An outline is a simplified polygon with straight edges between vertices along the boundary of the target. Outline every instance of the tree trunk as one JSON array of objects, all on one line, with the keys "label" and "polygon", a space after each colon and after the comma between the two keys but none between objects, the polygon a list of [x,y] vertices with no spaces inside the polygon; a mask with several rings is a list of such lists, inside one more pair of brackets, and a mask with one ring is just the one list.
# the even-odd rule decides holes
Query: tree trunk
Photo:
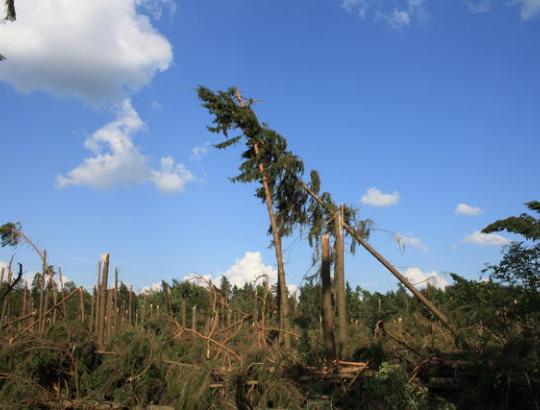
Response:
[{"label": "tree trunk", "polygon": [[336,350],[334,334],[334,316],[332,300],[332,290],[330,274],[330,260],[329,235],[322,235],[322,252],[321,275],[322,299],[322,319],[324,344],[327,360],[336,360]]},{"label": "tree trunk", "polygon": [[[282,248],[282,243],[274,213],[272,194],[265,171],[264,165],[259,162],[258,167],[262,178],[262,182],[265,194],[265,200],[267,207],[270,221],[274,247],[276,256],[276,260],[278,272],[278,287],[277,291],[279,315],[280,340],[286,348],[290,348],[289,322],[288,294],[287,290]],[[244,107],[244,103],[239,91],[237,89],[236,94],[240,106]],[[259,149],[258,144],[254,144],[253,148],[258,159],[259,156]]]},{"label": "tree trunk", "polygon": [[[402,274],[363,238],[351,227],[344,222],[343,227],[352,237],[384,266],[388,270],[408,289],[412,292],[415,297],[443,323],[451,331],[453,335],[457,334],[454,328],[450,324],[445,315],[434,305]],[[304,189],[320,206],[325,207],[324,203],[313,190],[308,187],[305,183],[301,181],[301,184]]]},{"label": "tree trunk", "polygon": [[43,250],[42,257],[42,270],[40,286],[39,310],[39,330],[40,334],[43,331],[44,321],[43,315],[45,310],[44,302],[45,292],[45,276],[48,269],[47,264],[47,252]]},{"label": "tree trunk", "polygon": [[[286,278],[283,259],[282,244],[281,236],[280,236],[274,212],[272,195],[267,178],[264,173],[264,166],[259,163],[259,170],[262,175],[262,180],[265,193],[267,207],[270,220],[277,265],[278,275],[278,282],[277,291],[279,315],[280,341],[281,340],[286,348],[290,348],[290,337],[288,333],[289,329],[289,316],[288,293],[286,285]],[[258,155],[258,147],[256,144],[254,148],[257,155]]]},{"label": "tree trunk", "polygon": [[104,340],[106,326],[108,301],[107,294],[108,283],[109,261],[109,254],[103,254],[103,265],[100,298],[100,314],[98,332],[98,346],[102,347]]},{"label": "tree trunk", "polygon": [[343,358],[348,335],[348,321],[346,297],[345,286],[344,259],[344,239],[342,223],[343,223],[343,209],[341,206],[335,218],[335,255],[334,259],[335,275],[335,286],[337,303],[338,323],[338,348],[339,356]]}]

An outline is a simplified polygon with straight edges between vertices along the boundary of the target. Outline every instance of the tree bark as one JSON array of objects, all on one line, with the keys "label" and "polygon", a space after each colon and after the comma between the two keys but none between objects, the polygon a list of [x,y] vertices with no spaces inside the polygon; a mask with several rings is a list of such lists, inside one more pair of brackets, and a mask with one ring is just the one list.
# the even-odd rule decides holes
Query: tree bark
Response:
[{"label": "tree bark", "polygon": [[332,300],[332,290],[330,274],[330,258],[329,235],[323,235],[321,239],[322,249],[321,277],[322,297],[322,303],[323,335],[326,358],[329,360],[336,360],[336,350],[334,332],[334,314]]},{"label": "tree bark", "polygon": [[[286,279],[283,259],[282,242],[275,216],[273,206],[272,192],[270,188],[263,163],[259,162],[258,167],[261,175],[262,183],[265,194],[265,200],[267,207],[269,216],[278,272],[278,287],[277,291],[279,316],[280,340],[286,348],[290,348],[289,321],[288,294],[286,284]],[[244,107],[244,103],[239,91],[237,89],[236,97],[241,107]],[[258,144],[254,144],[253,148],[255,152],[256,157],[259,158],[259,148]]]},{"label": "tree bark", "polygon": [[[456,332],[449,322],[445,315],[434,305],[419,291],[415,288],[413,284],[388,261],[378,252],[363,238],[351,227],[347,223],[343,222],[342,226],[352,237],[384,266],[388,270],[408,289],[412,292],[415,297],[444,324],[455,336]],[[304,182],[300,181],[301,184],[304,189],[320,206],[325,207],[324,203]]]},{"label": "tree bark", "polygon": [[348,336],[348,320],[345,285],[344,260],[344,237],[342,225],[343,221],[343,209],[341,206],[335,218],[335,255],[334,259],[335,277],[335,286],[337,303],[338,323],[338,350],[340,358],[343,358]]},{"label": "tree bark", "polygon": [[102,347],[104,342],[105,330],[106,326],[108,301],[107,294],[108,283],[109,263],[109,254],[103,254],[103,264],[101,285],[100,300],[100,305],[98,335],[98,346]]}]

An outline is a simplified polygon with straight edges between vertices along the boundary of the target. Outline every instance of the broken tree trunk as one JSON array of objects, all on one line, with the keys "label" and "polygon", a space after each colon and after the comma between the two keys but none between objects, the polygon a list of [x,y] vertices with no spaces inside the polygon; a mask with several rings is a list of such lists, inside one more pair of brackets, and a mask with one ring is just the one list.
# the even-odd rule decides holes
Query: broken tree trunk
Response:
[{"label": "broken tree trunk", "polygon": [[[410,290],[417,299],[452,332],[452,334],[456,335],[455,329],[453,329],[445,315],[436,307],[419,291],[414,286],[414,285],[377,251],[349,225],[343,221],[343,228],[362,246],[371,254],[405,286],[406,288]],[[324,203],[313,190],[311,190],[302,180],[300,182],[303,188],[320,206],[325,207]]]},{"label": "broken tree trunk", "polygon": [[334,332],[334,315],[332,299],[332,290],[330,274],[330,258],[329,235],[323,235],[321,239],[322,251],[321,276],[322,298],[322,321],[324,345],[327,359],[330,360],[336,360],[336,350]]},{"label": "broken tree trunk", "polygon": [[348,335],[348,321],[346,297],[344,265],[344,236],[342,224],[343,224],[343,209],[341,206],[337,213],[335,223],[335,253],[334,258],[335,278],[334,276],[337,303],[338,323],[338,348],[339,356],[343,358]]},{"label": "broken tree trunk", "polygon": [[103,345],[105,334],[108,302],[107,297],[108,280],[109,264],[109,254],[104,254],[102,257],[103,264],[101,286],[100,292],[99,309],[99,322],[97,338],[97,343],[100,349]]}]

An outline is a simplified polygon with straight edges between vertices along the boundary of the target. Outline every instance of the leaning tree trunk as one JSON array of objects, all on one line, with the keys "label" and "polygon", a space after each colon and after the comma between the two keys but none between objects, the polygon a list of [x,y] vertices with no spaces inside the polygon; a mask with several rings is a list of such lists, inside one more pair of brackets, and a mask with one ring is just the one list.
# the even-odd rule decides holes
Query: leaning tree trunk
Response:
[{"label": "leaning tree trunk", "polygon": [[322,235],[322,252],[321,275],[322,299],[322,303],[323,335],[326,358],[329,360],[336,360],[336,350],[334,332],[334,314],[332,300],[332,290],[330,274],[330,260],[329,235]]},{"label": "leaning tree trunk", "polygon": [[[278,289],[277,289],[279,316],[279,327],[280,331],[279,336],[280,340],[286,348],[290,348],[289,323],[289,315],[288,296],[283,258],[282,246],[282,242],[274,213],[272,192],[265,171],[264,165],[259,161],[258,168],[262,179],[262,183],[265,194],[265,200],[267,207],[269,216],[278,272]],[[239,91],[240,90],[236,90],[236,97],[241,107],[244,107],[244,103]],[[259,149],[258,144],[254,144],[253,148],[255,152],[256,157],[259,158]]]},{"label": "leaning tree trunk", "polygon": [[343,221],[343,209],[341,206],[335,218],[335,255],[334,259],[335,275],[335,283],[338,317],[338,347],[339,355],[343,358],[345,348],[348,336],[348,321],[346,297],[345,286],[344,261],[344,235],[342,223]]},{"label": "leaning tree trunk", "polygon": [[[266,202],[268,210],[276,258],[278,273],[278,297],[279,317],[280,339],[282,341],[286,348],[290,348],[290,337],[288,333],[289,329],[289,317],[288,294],[286,284],[286,280],[284,267],[281,236],[280,237],[274,212],[272,196],[268,181],[264,173],[264,168],[262,164],[259,164],[259,169],[263,177],[263,185],[265,192]],[[255,144],[255,151],[258,152],[258,148]]]}]

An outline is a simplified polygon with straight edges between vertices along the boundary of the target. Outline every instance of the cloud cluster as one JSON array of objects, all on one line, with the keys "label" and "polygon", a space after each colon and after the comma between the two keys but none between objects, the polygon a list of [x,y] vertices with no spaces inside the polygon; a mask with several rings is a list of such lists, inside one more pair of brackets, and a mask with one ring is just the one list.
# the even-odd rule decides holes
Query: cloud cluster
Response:
[{"label": "cloud cluster", "polygon": [[502,246],[509,245],[510,241],[502,236],[498,234],[492,233],[487,234],[480,231],[476,231],[471,234],[465,237],[464,242],[477,245],[486,246]]},{"label": "cloud cluster", "polygon": [[[202,275],[191,273],[184,277],[185,280],[200,286],[207,286],[209,281],[218,286],[221,281],[222,277],[226,277],[233,286],[243,287],[247,283],[253,283],[256,281],[262,282],[264,274],[270,284],[277,282],[277,272],[273,267],[264,264],[261,252],[246,252],[243,257],[236,260],[233,265],[224,272],[214,278],[209,275]],[[293,285],[288,286],[290,292],[296,292],[297,288]]]},{"label": "cloud cluster", "polygon": [[95,155],[85,159],[80,165],[68,172],[66,176],[60,174],[57,178],[57,187],[62,188],[70,185],[87,186],[95,188],[106,188],[121,185],[129,185],[152,182],[160,192],[174,192],[183,191],[186,184],[194,179],[192,173],[182,164],[178,164],[170,157],[162,157],[160,169],[154,169],[150,167],[145,156],[141,153],[133,141],[133,136],[146,126],[131,104],[130,100],[126,99],[116,107],[117,115],[116,119],[95,132],[85,141],[84,146]]},{"label": "cloud cluster", "polygon": [[464,0],[464,2],[467,7],[471,12],[476,14],[485,13],[491,10],[491,1],[489,0]]},{"label": "cloud cluster", "polygon": [[398,203],[400,199],[400,194],[396,191],[389,194],[385,193],[374,187],[368,189],[366,193],[361,197],[361,203],[367,205],[377,207],[385,207],[394,205]]},{"label": "cloud cluster", "polygon": [[0,80],[11,84],[18,90],[25,93],[40,90],[59,96],[76,97],[95,104],[111,101],[115,102],[149,84],[156,73],[167,69],[172,61],[172,48],[168,40],[154,29],[149,18],[141,12],[140,5],[157,17],[175,3],[171,0],[17,0],[17,23],[0,25],[0,49],[7,59],[0,64]]},{"label": "cloud cluster", "polygon": [[[341,4],[343,8],[352,13],[356,14],[363,19],[371,19],[375,21],[383,21],[391,28],[398,31],[408,27],[415,21],[420,21],[428,15],[426,8],[426,2],[423,0],[341,0]],[[501,2],[505,6],[518,6],[522,20],[528,20],[540,16],[540,0],[510,0],[507,2]],[[463,0],[463,3],[470,12],[477,14],[491,11],[496,2],[493,0]]]},{"label": "cloud cluster", "polygon": [[383,21],[387,23],[389,27],[395,30],[401,30],[409,26],[413,20],[418,20],[423,19],[426,15],[424,4],[424,0],[404,0],[394,1],[384,0],[380,1],[372,0],[342,0],[342,6],[348,11],[356,14],[364,19],[371,18],[376,21]]},{"label": "cloud cluster", "polygon": [[469,205],[465,203],[461,203],[456,206],[454,213],[466,216],[477,216],[482,214],[483,210],[480,208]]},{"label": "cloud cluster", "polygon": [[244,286],[245,283],[252,283],[263,275],[266,275],[269,283],[275,283],[277,280],[277,271],[271,266],[265,265],[263,262],[262,256],[260,252],[246,252],[242,258],[236,260],[234,264],[226,271],[219,276],[225,276],[231,284],[240,287]]},{"label": "cloud cluster", "polygon": [[443,289],[447,287],[448,283],[438,272],[434,271],[426,273],[421,271],[418,267],[408,267],[403,273],[407,278],[411,282],[418,288],[424,288],[428,285],[432,286],[439,289]]}]

